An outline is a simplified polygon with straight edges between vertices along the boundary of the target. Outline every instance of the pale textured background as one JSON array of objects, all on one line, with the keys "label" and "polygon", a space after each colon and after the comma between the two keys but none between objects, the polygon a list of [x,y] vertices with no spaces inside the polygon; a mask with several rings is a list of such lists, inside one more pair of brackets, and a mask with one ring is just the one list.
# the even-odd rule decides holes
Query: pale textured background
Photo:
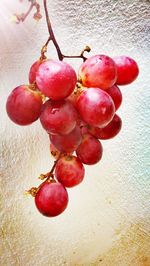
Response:
[{"label": "pale textured background", "polygon": [[[33,198],[23,196],[24,190],[39,184],[37,178],[39,174],[48,171],[53,160],[49,155],[49,143],[46,133],[42,130],[39,121],[29,127],[19,127],[12,123],[8,118],[5,111],[5,105],[6,99],[11,90],[18,85],[27,82],[28,68],[39,56],[40,48],[47,38],[47,30],[44,17],[38,24],[30,18],[23,24],[19,25],[11,24],[9,18],[13,11],[20,10],[21,6],[17,4],[17,0],[10,1],[6,0],[1,0],[0,7],[0,85],[1,95],[0,99],[1,115],[0,139],[1,143],[1,187],[0,206],[1,210],[0,247],[0,266],[7,266],[14,265],[29,266],[33,265],[40,266],[76,266],[89,266],[93,265],[112,266],[150,266],[150,209],[149,148],[150,136],[149,132],[150,74],[150,1],[130,0],[84,0],[75,1],[71,0],[49,1],[49,9],[57,38],[65,54],[78,54],[87,43],[92,47],[92,54],[103,53],[113,56],[125,54],[135,58],[139,64],[140,70],[140,75],[137,81],[128,87],[122,87],[124,101],[119,113],[123,120],[122,132],[114,139],[103,143],[104,147],[104,155],[100,164],[91,167],[87,167],[85,180],[81,185],[69,191],[70,199],[69,207],[62,215],[52,219],[45,218],[39,214],[35,208]],[[81,61],[71,59],[70,63],[77,69]],[[57,57],[51,45],[48,51],[50,57]]]}]

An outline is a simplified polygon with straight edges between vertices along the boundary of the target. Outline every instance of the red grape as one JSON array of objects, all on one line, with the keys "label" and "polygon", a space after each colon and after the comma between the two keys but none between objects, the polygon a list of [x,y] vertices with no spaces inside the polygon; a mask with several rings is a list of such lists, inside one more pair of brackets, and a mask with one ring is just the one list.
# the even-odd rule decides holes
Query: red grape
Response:
[{"label": "red grape", "polygon": [[73,156],[64,156],[57,162],[55,170],[55,175],[58,181],[64,185],[62,186],[68,187],[72,187],[77,185],[81,183],[84,177],[85,172],[84,167],[80,160],[77,157]]},{"label": "red grape", "polygon": [[107,90],[107,92],[111,97],[113,100],[115,106],[115,110],[118,110],[122,102],[122,94],[118,86],[115,85],[113,86]]},{"label": "red grape", "polygon": [[137,77],[139,73],[139,69],[137,64],[136,61],[129,57],[125,56],[119,56],[112,59],[115,61],[117,67],[118,77],[116,83],[118,85],[126,85],[132,83]]},{"label": "red grape", "polygon": [[70,102],[66,100],[57,101],[47,100],[43,106],[42,111],[40,118],[41,123],[43,127],[48,133],[55,134],[60,134],[65,135],[63,134],[68,134],[75,128],[78,116],[76,109],[73,106]]},{"label": "red grape", "polygon": [[68,194],[66,190],[61,183],[51,182],[45,181],[40,187],[35,197],[35,203],[38,210],[44,215],[48,217],[53,217],[58,215],[63,212],[66,208],[68,204]]},{"label": "red grape", "polygon": [[52,99],[53,100],[60,100],[65,98],[69,96],[73,91],[75,87],[77,80],[76,74],[74,70],[70,65],[66,63],[61,61],[47,60],[40,65],[36,75],[36,83],[38,87],[44,95]]},{"label": "red grape", "polygon": [[109,57],[105,55],[96,55],[87,59],[81,66],[79,70],[79,76],[82,82],[83,86],[88,87],[93,87],[100,88],[105,90],[110,87],[112,87],[115,83],[117,79],[117,69],[115,64],[113,60]]},{"label": "red grape", "polygon": [[88,130],[90,134],[91,134],[95,137],[99,139],[104,139],[102,140],[109,139],[110,139],[114,137],[120,132],[122,125],[122,121],[120,117],[116,114],[115,115],[110,123],[105,127],[104,128],[92,127],[89,126]]},{"label": "red grape", "polygon": [[78,147],[76,151],[76,153],[79,159],[80,159],[82,163],[90,165],[95,164],[100,160],[102,156],[103,150],[102,146],[99,140],[96,139],[96,138],[89,134],[85,134],[83,137],[81,144]]},{"label": "red grape", "polygon": [[99,127],[103,127],[107,125],[112,119],[114,115],[115,111],[115,107],[112,99],[105,91],[101,90],[98,88],[90,88],[86,91],[83,91],[79,98],[78,99],[77,104],[77,108],[82,119],[87,123],[91,125]]},{"label": "red grape", "polygon": [[75,127],[75,128],[72,132],[67,135],[61,136],[63,135],[49,135],[51,143],[60,151],[66,153],[70,153],[75,151],[80,144],[82,139],[80,129],[79,127]]},{"label": "red grape", "polygon": [[40,94],[36,91],[31,90],[29,85],[22,85],[17,87],[12,91],[7,100],[6,107],[7,113],[10,119],[15,123],[19,125],[28,125],[37,120],[39,117],[41,113],[42,103],[42,98]]},{"label": "red grape", "polygon": [[30,69],[29,74],[29,81],[31,84],[35,82],[36,80],[36,75],[40,65],[45,61],[47,60],[41,60],[39,59],[38,61],[34,62]]}]

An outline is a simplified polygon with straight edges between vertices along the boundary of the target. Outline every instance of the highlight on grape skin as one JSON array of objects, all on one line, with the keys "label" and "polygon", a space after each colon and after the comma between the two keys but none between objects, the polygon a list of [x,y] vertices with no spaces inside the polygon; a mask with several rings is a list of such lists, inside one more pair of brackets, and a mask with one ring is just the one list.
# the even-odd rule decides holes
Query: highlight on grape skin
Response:
[{"label": "highlight on grape skin", "polygon": [[7,100],[6,107],[7,113],[10,119],[15,123],[23,126],[28,125],[32,123],[38,119],[41,113],[42,103],[42,97],[40,93],[34,90],[27,85],[21,85],[13,90],[9,96]]}]

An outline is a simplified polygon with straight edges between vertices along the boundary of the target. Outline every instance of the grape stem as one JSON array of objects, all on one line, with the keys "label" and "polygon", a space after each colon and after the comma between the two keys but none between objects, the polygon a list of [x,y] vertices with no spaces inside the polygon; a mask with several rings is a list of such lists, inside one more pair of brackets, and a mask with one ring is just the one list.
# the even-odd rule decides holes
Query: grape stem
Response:
[{"label": "grape stem", "polygon": [[[46,52],[47,50],[47,46],[49,42],[51,40],[53,43],[56,49],[58,56],[59,60],[61,60],[61,61],[65,58],[79,58],[83,59],[84,62],[87,58],[84,56],[84,52],[90,52],[91,50],[92,49],[88,46],[86,46],[83,50],[80,55],[70,56],[64,55],[62,52],[54,34],[54,33],[50,19],[50,17],[48,11],[47,4],[47,0],[43,0],[45,13],[47,25],[50,37],[49,35],[49,38],[47,42],[47,45],[43,46],[44,47],[46,48]],[[41,53],[42,55],[42,50]]]},{"label": "grape stem", "polygon": [[35,19],[39,19],[41,18],[40,11],[40,5],[35,1],[37,0],[30,0],[28,1],[32,3],[30,4],[29,8],[26,13],[18,14],[14,14],[17,20],[16,23],[19,24],[20,22],[24,22],[25,20],[29,15],[34,7],[36,8],[36,12],[34,16],[35,16]]},{"label": "grape stem", "polygon": [[[58,158],[56,159],[58,160],[55,160],[53,165],[50,171],[51,172],[49,172],[45,174],[41,174],[39,177],[39,179],[44,180],[44,179],[46,180],[42,183],[48,182],[46,181],[52,182],[56,182],[54,178],[54,173],[53,175],[56,166],[61,157],[63,153],[60,153]],[[30,195],[34,197],[35,197],[38,191],[42,184],[41,183],[39,187],[33,187],[30,189],[26,191],[25,190],[25,195]]]},{"label": "grape stem", "polygon": [[46,181],[48,181],[50,179],[54,179],[54,175],[53,174],[56,166],[58,162],[62,156],[63,153],[60,153],[58,158],[56,159],[58,160],[55,160],[53,165],[50,171],[51,172],[49,172],[45,174],[41,174],[39,178],[39,179],[44,180],[46,177]]}]

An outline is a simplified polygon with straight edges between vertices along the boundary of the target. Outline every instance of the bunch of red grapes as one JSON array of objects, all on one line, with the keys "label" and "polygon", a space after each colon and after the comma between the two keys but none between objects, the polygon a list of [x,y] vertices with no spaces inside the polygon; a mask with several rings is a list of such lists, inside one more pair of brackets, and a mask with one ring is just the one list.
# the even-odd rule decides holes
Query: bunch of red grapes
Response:
[{"label": "bunch of red grapes", "polygon": [[57,61],[49,59],[37,60],[31,67],[29,74],[29,85],[22,85],[14,89],[9,96],[7,102],[6,107],[9,118],[17,124],[23,126],[31,124],[40,118],[41,125],[49,135],[51,152],[54,156],[56,160],[52,169],[47,175],[41,175],[45,181],[37,188],[32,189],[32,196],[34,193],[36,208],[44,215],[50,217],[56,216],[63,212],[66,208],[68,203],[68,194],[66,188],[70,188],[79,184],[83,181],[85,172],[84,165],[92,165],[98,163],[102,157],[103,149],[100,140],[110,139],[116,136],[121,129],[122,123],[121,119],[116,113],[122,102],[122,95],[118,85],[126,85],[131,83],[137,78],[139,71],[138,65],[133,59],[126,56],[122,56],[111,58],[105,55],[96,55],[89,58],[82,63],[79,69],[78,78],[73,68],[68,64],[62,61]]}]

